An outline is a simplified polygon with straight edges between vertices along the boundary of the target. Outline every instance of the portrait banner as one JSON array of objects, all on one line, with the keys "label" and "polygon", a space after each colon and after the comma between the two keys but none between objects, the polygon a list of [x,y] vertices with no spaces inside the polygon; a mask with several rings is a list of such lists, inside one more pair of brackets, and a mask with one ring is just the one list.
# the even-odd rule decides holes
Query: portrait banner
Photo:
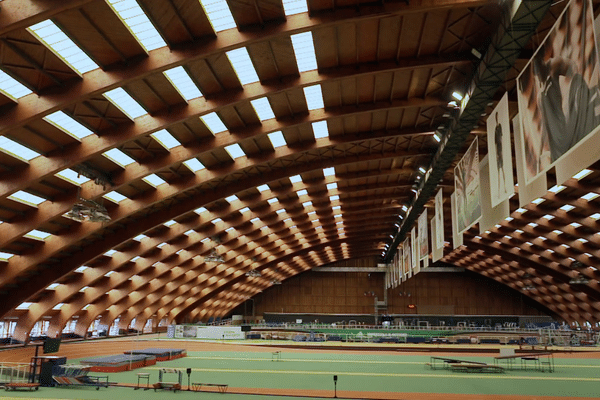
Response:
[{"label": "portrait banner", "polygon": [[509,199],[514,193],[514,182],[512,166],[512,156],[511,147],[508,93],[505,94],[496,107],[490,114],[487,120],[487,135],[489,166],[490,195],[492,207],[496,206],[505,200]]},{"label": "portrait banner", "polygon": [[463,234],[458,232],[457,228],[456,205],[455,195],[454,192],[451,196],[452,223],[452,228],[453,250],[463,245]]},{"label": "portrait banner", "polygon": [[[437,248],[436,246],[432,245],[432,252],[431,250],[432,258],[432,263],[434,263],[443,257],[443,247]],[[436,230],[437,226],[437,220],[433,217],[430,222],[431,228],[432,233]]]},{"label": "portrait banner", "polygon": [[541,174],[531,182],[527,183],[525,180],[525,174],[524,157],[522,157],[523,148],[521,144],[522,140],[521,130],[520,115],[514,117],[512,122],[514,131],[515,151],[515,158],[517,171],[518,185],[518,197],[520,208],[528,204],[533,200],[546,194],[547,190],[547,179],[546,174]]},{"label": "portrait banner", "polygon": [[490,154],[488,154],[480,161],[481,185],[481,198],[482,216],[479,222],[479,231],[481,235],[486,231],[491,230],[497,224],[509,216],[509,199],[506,199],[497,205],[492,207],[490,196],[491,192],[489,189],[490,185],[490,175],[488,169],[489,168]]},{"label": "portrait banner", "polygon": [[476,137],[467,151],[454,169],[455,185],[455,200],[457,229],[459,233],[463,233],[479,220],[481,216],[481,211],[479,161],[478,141]]},{"label": "portrait banner", "polygon": [[424,209],[423,213],[419,216],[418,221],[418,259],[420,260],[428,257],[429,250],[428,249],[428,234],[427,209]]},{"label": "portrait banner", "polygon": [[570,157],[573,149],[600,124],[600,96],[599,81],[600,71],[596,41],[593,28],[594,20],[592,4],[591,0],[571,0],[531,59],[517,78],[517,93],[521,127],[520,131],[525,182],[529,184],[552,167],[563,157]]},{"label": "portrait banner", "polygon": [[413,275],[414,275],[420,271],[420,267],[419,262],[417,255],[417,243],[416,230],[414,226],[411,230],[411,234],[410,238],[411,242],[411,263],[413,271]]},{"label": "portrait banner", "polygon": [[435,213],[436,227],[435,231],[435,240],[432,246],[434,248],[443,248],[444,242],[444,230],[443,207],[443,191],[441,188],[435,196]]},{"label": "portrait banner", "polygon": [[404,248],[403,257],[403,272],[406,279],[412,275],[411,257],[412,255],[411,253],[410,242],[409,238],[406,238],[403,243],[403,250]]}]

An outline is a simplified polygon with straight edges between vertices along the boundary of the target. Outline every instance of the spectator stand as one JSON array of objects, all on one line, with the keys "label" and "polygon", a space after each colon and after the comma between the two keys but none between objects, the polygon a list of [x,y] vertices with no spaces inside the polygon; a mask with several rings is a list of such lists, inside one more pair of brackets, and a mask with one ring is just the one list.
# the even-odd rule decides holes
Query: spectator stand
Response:
[{"label": "spectator stand", "polygon": [[90,372],[91,367],[83,365],[72,365],[57,365],[53,367],[52,375],[53,379],[57,386],[90,386],[95,387],[97,391],[102,387],[109,387],[108,376],[91,376],[87,374]]},{"label": "spectator stand", "polygon": [[[154,392],[158,389],[167,390],[173,390],[175,393],[177,390],[181,390],[182,384],[183,374],[181,370],[172,368],[160,368],[159,371],[159,381],[153,384]],[[178,381],[166,381],[167,376],[174,376]]]}]

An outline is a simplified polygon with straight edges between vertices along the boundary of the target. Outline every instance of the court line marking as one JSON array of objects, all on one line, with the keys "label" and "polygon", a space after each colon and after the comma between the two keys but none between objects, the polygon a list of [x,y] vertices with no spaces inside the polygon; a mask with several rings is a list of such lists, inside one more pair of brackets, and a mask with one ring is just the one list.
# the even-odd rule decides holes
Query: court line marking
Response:
[{"label": "court line marking", "polygon": [[[287,374],[320,375],[328,375],[359,376],[401,377],[443,378],[481,379],[482,378],[488,379],[531,380],[546,380],[569,381],[579,381],[600,382],[600,378],[563,377],[517,376],[497,376],[474,374],[461,375],[457,374],[416,374],[394,373],[380,373],[358,372],[314,371],[286,370],[265,370],[243,369],[229,369],[207,368],[192,368],[192,371],[203,372],[247,373],[258,373]],[[160,367],[146,367],[143,369],[158,370],[163,369]]]}]

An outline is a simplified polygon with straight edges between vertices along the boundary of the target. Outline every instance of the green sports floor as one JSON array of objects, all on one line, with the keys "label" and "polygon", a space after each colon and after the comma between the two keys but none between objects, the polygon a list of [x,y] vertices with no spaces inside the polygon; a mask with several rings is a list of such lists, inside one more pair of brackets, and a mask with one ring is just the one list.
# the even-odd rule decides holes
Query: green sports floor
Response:
[{"label": "green sports floor", "polygon": [[[338,375],[337,392],[339,398],[389,398],[383,394],[404,393],[402,398],[411,399],[410,393],[421,393],[439,394],[441,399],[446,394],[482,395],[529,396],[539,397],[552,396],[568,398],[579,397],[600,398],[600,358],[555,358],[555,371],[551,373],[528,370],[511,370],[504,373],[468,373],[445,370],[432,370],[425,366],[431,355],[406,355],[401,352],[381,354],[374,352],[333,351],[327,350],[306,352],[282,350],[281,361],[273,361],[271,351],[188,351],[188,357],[158,364],[154,366],[123,373],[92,373],[96,375],[109,375],[109,381],[135,385],[140,372],[150,372],[150,383],[158,382],[159,368],[183,368],[183,385],[187,387],[188,377],[184,370],[192,367],[191,382],[229,384],[228,393],[170,391],[134,390],[130,387],[116,387],[102,388],[98,391],[91,387],[43,388],[35,392],[18,391],[0,393],[0,398],[96,399],[101,400],[131,399],[142,400],[173,398],[184,399],[254,399],[263,398],[276,399],[291,398],[280,394],[290,393],[293,398],[332,398],[334,394],[333,376]],[[466,357],[454,354],[449,357],[493,364],[493,355],[486,355]],[[260,389],[268,389],[265,393],[248,394]],[[77,363],[78,359],[70,359],[69,363]],[[177,380],[169,375],[167,381]]]}]

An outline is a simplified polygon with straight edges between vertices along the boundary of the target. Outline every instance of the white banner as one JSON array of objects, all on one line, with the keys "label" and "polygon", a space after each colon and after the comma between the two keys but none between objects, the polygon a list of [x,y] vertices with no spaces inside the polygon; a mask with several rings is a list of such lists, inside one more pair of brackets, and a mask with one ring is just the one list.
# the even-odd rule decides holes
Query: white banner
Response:
[{"label": "white banner", "polygon": [[197,326],[197,338],[204,339],[223,339],[228,340],[245,339],[245,334],[241,330],[241,326]]},{"label": "white banner", "polygon": [[[435,225],[437,230],[432,231],[432,236],[436,239],[432,241],[432,247],[438,249],[443,248],[444,244],[444,228],[443,205],[443,190],[439,188],[439,190],[435,197],[435,214],[434,218],[436,221]],[[435,236],[433,236],[433,232],[435,232]]]},{"label": "white banner", "polygon": [[[506,92],[494,110],[490,114],[487,120],[487,136],[489,165],[488,182],[492,182],[489,188],[492,208],[496,206],[505,200],[509,199],[514,193],[514,183],[512,165],[509,111],[508,94]],[[484,179],[483,174],[480,179]]]},{"label": "white banner", "polygon": [[423,259],[428,257],[429,250],[428,247],[428,234],[427,209],[425,208],[423,212],[418,219],[418,256],[419,260]]}]

